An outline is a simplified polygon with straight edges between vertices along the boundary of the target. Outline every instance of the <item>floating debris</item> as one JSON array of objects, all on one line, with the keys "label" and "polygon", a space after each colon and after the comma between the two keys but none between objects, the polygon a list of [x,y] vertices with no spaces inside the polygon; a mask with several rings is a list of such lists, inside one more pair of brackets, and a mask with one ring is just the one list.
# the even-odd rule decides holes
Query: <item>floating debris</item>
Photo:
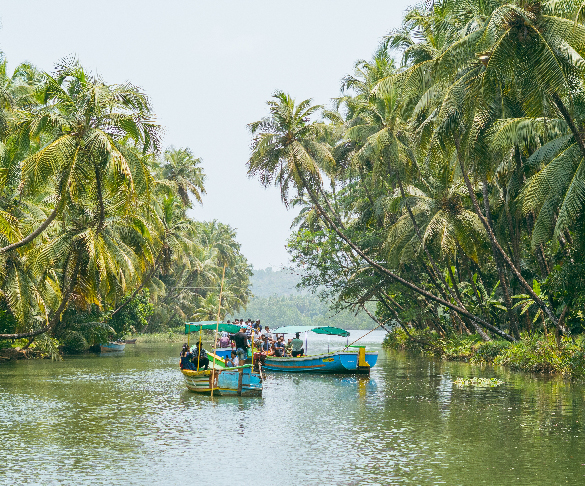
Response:
[{"label": "floating debris", "polygon": [[453,382],[458,386],[463,387],[463,386],[486,387],[495,387],[500,385],[504,383],[503,381],[495,378],[472,378],[470,379],[458,378]]}]

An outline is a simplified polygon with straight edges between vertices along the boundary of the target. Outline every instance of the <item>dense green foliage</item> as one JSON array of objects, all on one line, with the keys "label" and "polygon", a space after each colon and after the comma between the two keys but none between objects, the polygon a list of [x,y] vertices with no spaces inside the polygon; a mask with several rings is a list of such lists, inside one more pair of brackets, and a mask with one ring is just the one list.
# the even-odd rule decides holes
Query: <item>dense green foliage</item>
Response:
[{"label": "dense green foliage", "polygon": [[160,153],[161,126],[157,126],[148,97],[132,84],[110,85],[89,73],[76,61],[64,61],[51,73],[40,72],[28,63],[18,66],[10,76],[5,59],[0,59],[0,339],[34,347],[50,346],[52,354],[57,346],[75,353],[100,342],[136,331],[163,331],[187,319],[217,315],[221,282],[225,279],[222,316],[245,307],[250,294],[249,285],[250,268],[242,254],[233,229],[218,222],[197,222],[187,216],[192,197],[200,203],[205,177],[200,162],[189,149],[171,147]]},{"label": "dense green foliage", "polygon": [[559,373],[572,378],[585,378],[585,337],[580,336],[574,340],[562,337],[558,342],[552,334],[544,338],[537,335],[522,335],[520,340],[513,343],[503,340],[482,341],[479,335],[453,335],[448,338],[443,338],[436,333],[426,330],[421,331],[413,329],[408,336],[402,329],[397,329],[386,335],[383,345],[388,349],[413,351],[454,361],[464,361],[477,364],[487,364],[504,365],[519,371],[546,373]]},{"label": "dense green foliage", "polygon": [[374,320],[410,331],[435,332],[443,339],[458,335],[479,335],[484,343],[494,339],[516,342],[524,335],[543,334],[546,342],[583,332],[585,288],[583,284],[585,175],[585,32],[582,2],[519,0],[443,0],[410,8],[404,18],[402,28],[389,34],[370,61],[357,61],[354,72],[342,80],[342,92],[331,109],[312,105],[311,100],[297,101],[280,91],[268,102],[269,116],[249,125],[253,139],[248,171],[265,185],[279,185],[283,201],[301,208],[288,246],[304,286],[335,302],[337,307],[358,309],[370,302],[378,306]]}]

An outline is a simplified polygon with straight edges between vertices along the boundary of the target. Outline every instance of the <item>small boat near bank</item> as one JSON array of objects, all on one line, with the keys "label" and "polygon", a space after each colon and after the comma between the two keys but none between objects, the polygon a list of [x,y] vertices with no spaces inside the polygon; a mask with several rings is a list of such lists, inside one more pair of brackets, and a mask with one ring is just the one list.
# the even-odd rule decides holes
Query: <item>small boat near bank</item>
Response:
[{"label": "small boat near bank", "polygon": [[123,342],[110,342],[106,343],[100,344],[100,349],[102,353],[116,352],[120,352],[124,351],[125,347],[125,343]]}]

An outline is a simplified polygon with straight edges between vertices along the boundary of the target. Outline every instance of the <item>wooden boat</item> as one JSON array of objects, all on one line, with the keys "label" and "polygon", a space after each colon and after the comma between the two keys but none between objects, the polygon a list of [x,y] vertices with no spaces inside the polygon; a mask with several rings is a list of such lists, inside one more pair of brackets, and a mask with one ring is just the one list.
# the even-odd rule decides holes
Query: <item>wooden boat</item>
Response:
[{"label": "wooden boat", "polygon": [[357,374],[369,374],[372,367],[376,364],[378,356],[378,352],[365,352],[365,346],[358,346],[357,352],[353,351],[340,351],[332,353],[294,357],[283,357],[267,356],[263,366],[265,371],[312,372],[340,374],[352,373]]},{"label": "wooden boat", "polygon": [[260,374],[252,372],[252,365],[245,365],[240,367],[210,370],[182,370],[187,388],[192,391],[204,394],[211,394],[213,388],[214,395],[221,396],[237,396],[250,397],[262,395],[262,380]]},{"label": "wooden boat", "polygon": [[[286,357],[266,356],[263,367],[266,371],[310,372],[327,373],[338,373],[369,374],[371,369],[377,362],[378,352],[366,352],[365,346],[353,345],[348,345],[340,351],[315,355],[306,355],[294,357]],[[349,337],[350,333],[344,329],[328,326],[285,326],[272,331],[275,334],[298,334],[311,331],[315,333],[344,337]],[[305,341],[304,352],[307,353],[307,341]]]},{"label": "wooden boat", "polygon": [[102,353],[115,352],[120,352],[124,351],[125,347],[125,343],[121,342],[109,342],[104,344],[100,344],[100,348]]},{"label": "wooden boat", "polygon": [[[246,364],[242,366],[226,368],[224,356],[217,349],[212,352],[207,352],[210,370],[189,370],[185,369],[181,370],[184,376],[185,384],[190,391],[216,396],[238,396],[249,397],[262,395],[262,373],[253,371],[253,364]],[[239,327],[232,324],[218,323],[209,321],[185,323],[185,333],[189,336],[191,332],[200,332],[199,342],[201,342],[201,331],[206,330],[223,331],[231,333],[239,332]],[[225,354],[231,353],[231,349],[224,348]]]},{"label": "wooden boat", "polygon": [[122,341],[126,344],[136,344],[137,338],[133,339],[129,339]]}]

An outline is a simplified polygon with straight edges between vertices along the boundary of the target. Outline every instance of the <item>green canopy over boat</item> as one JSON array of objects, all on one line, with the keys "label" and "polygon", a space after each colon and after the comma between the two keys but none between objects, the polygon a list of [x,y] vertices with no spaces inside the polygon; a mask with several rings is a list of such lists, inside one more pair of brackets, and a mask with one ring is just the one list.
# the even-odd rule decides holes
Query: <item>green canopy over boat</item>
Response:
[{"label": "green canopy over boat", "polygon": [[351,334],[347,331],[336,327],[324,326],[319,326],[315,327],[311,326],[285,326],[279,328],[275,330],[271,330],[272,333],[277,334],[292,334],[310,331],[320,334],[335,335],[345,337],[349,336]]},{"label": "green canopy over boat", "polygon": [[201,321],[199,322],[189,322],[185,324],[185,334],[189,334],[191,332],[198,332],[202,330],[215,330],[217,325],[218,332],[238,333],[240,326],[232,324],[223,323],[219,323],[219,325],[214,321]]}]

